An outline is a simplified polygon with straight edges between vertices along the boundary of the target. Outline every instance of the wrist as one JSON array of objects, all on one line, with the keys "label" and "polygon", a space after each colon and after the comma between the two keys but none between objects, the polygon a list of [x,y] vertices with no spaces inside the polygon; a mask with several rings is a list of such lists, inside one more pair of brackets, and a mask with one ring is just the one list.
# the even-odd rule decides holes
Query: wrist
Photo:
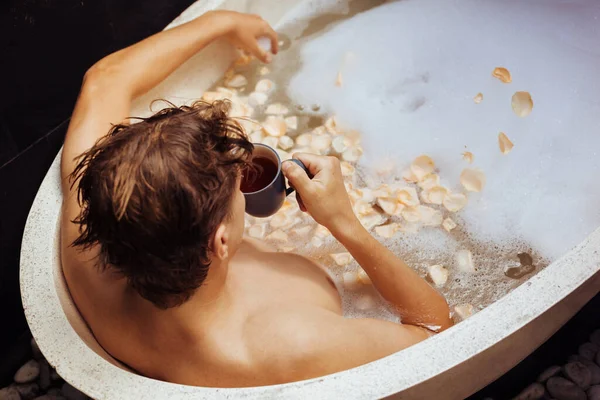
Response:
[{"label": "wrist", "polygon": [[225,36],[231,33],[235,28],[235,23],[231,15],[233,13],[223,10],[212,10],[207,12],[197,19],[200,25],[206,26],[208,23],[215,32],[218,37]]},{"label": "wrist", "polygon": [[334,221],[328,228],[332,234],[336,239],[342,243],[350,238],[356,237],[362,231],[364,231],[364,228],[360,222],[354,214],[348,216],[335,219]]}]

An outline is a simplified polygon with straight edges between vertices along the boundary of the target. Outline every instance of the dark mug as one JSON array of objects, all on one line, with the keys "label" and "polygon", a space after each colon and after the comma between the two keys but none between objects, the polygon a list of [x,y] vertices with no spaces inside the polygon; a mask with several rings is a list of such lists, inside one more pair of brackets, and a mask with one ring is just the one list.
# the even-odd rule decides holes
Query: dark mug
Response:
[{"label": "dark mug", "polygon": [[[242,182],[241,189],[244,195],[246,203],[245,212],[255,217],[268,217],[276,213],[284,203],[286,196],[290,194],[294,191],[293,187],[286,188],[284,176],[281,169],[282,163],[278,154],[273,148],[263,144],[255,143],[252,155],[252,163],[259,167],[257,173],[248,172],[250,176],[242,177]],[[307,169],[302,162],[296,159],[288,160],[300,166],[310,176]],[[297,201],[301,202],[299,196]]]}]

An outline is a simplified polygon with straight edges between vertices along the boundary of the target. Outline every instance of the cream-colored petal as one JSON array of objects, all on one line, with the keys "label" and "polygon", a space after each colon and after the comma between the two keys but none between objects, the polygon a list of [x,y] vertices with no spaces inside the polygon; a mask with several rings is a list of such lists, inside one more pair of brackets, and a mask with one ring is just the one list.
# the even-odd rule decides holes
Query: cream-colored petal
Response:
[{"label": "cream-colored petal", "polygon": [[507,136],[502,132],[500,132],[498,138],[499,146],[501,153],[505,155],[509,153],[512,149],[514,146],[513,144]]},{"label": "cream-colored petal", "polygon": [[244,132],[252,132],[256,130],[261,128],[261,126],[259,122],[248,118],[239,118],[241,119],[236,119],[236,123],[237,121],[241,126]]},{"label": "cream-colored petal", "polygon": [[313,129],[311,132],[313,135],[314,136],[327,134],[328,132],[327,128],[323,125],[320,125]]},{"label": "cream-colored petal", "polygon": [[439,226],[442,224],[443,216],[441,211],[432,208],[427,206],[420,205],[418,206],[420,217],[420,221],[426,226]]},{"label": "cream-colored petal", "polygon": [[410,222],[406,222],[401,225],[399,230],[404,233],[411,234],[416,234],[419,230],[421,227],[417,220],[417,222]]},{"label": "cream-colored petal", "polygon": [[464,249],[465,250],[460,250],[456,253],[455,258],[455,262],[457,267],[460,271],[468,273],[472,273],[476,272],[472,257],[472,253],[468,250]]},{"label": "cream-colored petal", "polygon": [[434,173],[430,173],[419,180],[418,185],[420,187],[423,189],[429,189],[431,188],[440,186],[440,180],[439,175],[438,175]]},{"label": "cream-colored petal", "polygon": [[357,191],[359,190],[347,190],[347,192],[352,204],[354,205],[356,202],[361,201],[361,197],[359,192]]},{"label": "cream-colored petal", "polygon": [[335,84],[336,87],[342,87],[343,83],[343,79],[341,71],[339,71],[336,77]]},{"label": "cream-colored petal", "polygon": [[388,219],[383,216],[383,215],[376,213],[371,213],[373,214],[363,215],[358,217],[359,220],[365,229],[369,230],[369,231],[375,227],[383,224]]},{"label": "cream-colored petal", "polygon": [[323,239],[317,236],[313,236],[311,239],[311,245],[314,247],[321,247],[324,243]]},{"label": "cream-colored petal", "polygon": [[421,192],[421,197],[424,202],[430,204],[434,204],[438,205],[442,205],[448,191],[447,189],[441,186],[436,186],[429,189],[426,189]]},{"label": "cream-colored petal", "polygon": [[467,151],[463,153],[462,152],[463,159],[469,163],[473,163],[474,159],[474,157],[473,153]]},{"label": "cream-colored petal", "polygon": [[371,204],[360,199],[354,205],[354,210],[356,214],[360,216],[364,216],[369,215],[375,213],[375,211],[372,205]]},{"label": "cream-colored petal", "polygon": [[286,222],[287,223],[280,228],[287,232],[289,230],[293,227],[301,223],[302,222],[302,218],[298,217],[294,217],[289,214],[288,215]]},{"label": "cream-colored petal", "polygon": [[486,181],[486,177],[484,172],[479,169],[465,168],[462,172],[460,176],[460,181],[463,186],[467,191],[476,192],[480,192],[484,188]]},{"label": "cream-colored petal", "polygon": [[446,209],[451,212],[457,212],[466,206],[468,201],[466,195],[460,193],[456,193],[448,192],[444,199],[443,204]]},{"label": "cream-colored petal", "polygon": [[247,78],[242,75],[238,74],[236,74],[229,79],[224,82],[227,87],[238,88],[245,86],[248,82]]},{"label": "cream-colored petal", "polygon": [[309,147],[302,147],[297,146],[292,149],[291,153],[308,153],[315,154],[313,150]]},{"label": "cream-colored petal", "polygon": [[278,144],[279,138],[272,136],[265,136],[261,142],[261,143],[266,145],[274,149],[278,146]]},{"label": "cream-colored petal", "polygon": [[355,171],[355,167],[351,164],[345,161],[343,161],[339,164],[341,164],[341,168],[342,174],[344,177],[348,177],[354,175]]},{"label": "cream-colored petal", "polygon": [[335,136],[332,140],[332,149],[335,154],[341,154],[348,148],[349,144],[348,140],[343,136],[339,135]]},{"label": "cream-colored petal", "polygon": [[375,191],[374,191],[369,188],[363,187],[365,188],[357,189],[357,192],[361,195],[361,200],[368,203],[374,203],[376,199]]},{"label": "cream-colored petal", "polygon": [[207,91],[209,92],[204,92],[202,96],[202,100],[211,103],[215,101],[220,100],[230,99],[233,95],[230,97],[227,96],[227,94],[215,91]]},{"label": "cream-colored petal", "polygon": [[348,290],[354,290],[358,289],[361,285],[361,283],[358,279],[357,273],[348,271],[344,273],[342,277],[344,288]]},{"label": "cream-colored petal", "polygon": [[249,117],[253,114],[254,110],[254,109],[247,104],[245,104],[239,101],[233,101],[232,99],[232,105],[229,111],[229,117]]},{"label": "cream-colored petal", "polygon": [[263,92],[252,92],[248,97],[248,104],[253,107],[257,107],[258,106],[263,105],[267,102],[268,98],[268,94],[267,94]]},{"label": "cream-colored petal", "polygon": [[274,82],[268,79],[262,79],[257,82],[257,83],[255,87],[255,91],[258,92],[269,93],[273,91],[275,87],[275,86]]},{"label": "cream-colored petal", "polygon": [[373,196],[378,197],[391,197],[392,195],[392,191],[391,187],[387,184],[381,184],[381,185],[376,188],[376,189],[372,191]]},{"label": "cream-colored petal", "polygon": [[402,176],[403,180],[409,183],[417,183],[418,181],[418,179],[416,175],[409,169],[410,170],[405,170],[402,174]]},{"label": "cream-colored petal", "polygon": [[473,99],[476,104],[477,104],[481,103],[483,99],[483,95],[482,93],[478,93]]},{"label": "cream-colored petal", "polygon": [[251,142],[254,143],[261,143],[265,136],[262,130],[258,130],[260,131],[255,131],[251,133],[249,137]]},{"label": "cream-colored petal", "polygon": [[435,166],[434,162],[429,156],[425,155],[421,155],[414,160],[410,167],[411,170],[418,180],[422,179],[427,175],[434,172]]},{"label": "cream-colored petal", "polygon": [[532,111],[533,107],[533,102],[530,93],[525,91],[516,91],[512,97],[511,101],[511,105],[514,113],[520,117],[525,117],[529,115]]},{"label": "cream-colored petal", "polygon": [[344,266],[348,264],[353,261],[353,259],[350,253],[346,252],[341,252],[343,253],[336,253],[330,254],[330,256],[338,266]]},{"label": "cream-colored petal", "polygon": [[223,94],[227,96],[226,98],[231,99],[233,99],[236,95],[236,89],[230,88],[228,88],[220,86],[221,87],[218,87],[214,90],[216,91]]},{"label": "cream-colored petal", "polygon": [[420,204],[419,197],[415,188],[411,187],[406,187],[399,189],[397,197],[399,202],[409,207],[413,207]]},{"label": "cream-colored petal", "polygon": [[342,153],[342,159],[345,161],[351,162],[355,162],[359,160],[363,153],[361,148],[357,146],[354,146],[349,148]]},{"label": "cream-colored petal", "polygon": [[331,232],[325,227],[324,226],[319,224],[315,230],[313,234],[314,235],[323,238],[323,239],[328,237],[331,236]]},{"label": "cream-colored petal", "polygon": [[352,130],[345,132],[344,135],[350,142],[352,144],[358,144],[360,141],[360,134],[358,131],[354,130]]},{"label": "cream-colored petal", "polygon": [[311,143],[311,147],[316,151],[321,154],[327,154],[330,148],[332,141],[331,135],[326,134],[321,135],[313,135]]},{"label": "cream-colored petal", "polygon": [[498,79],[504,83],[510,83],[512,80],[510,72],[505,68],[503,67],[497,67],[492,71],[492,76]]},{"label": "cream-colored petal", "polygon": [[447,231],[449,232],[454,229],[456,228],[457,224],[450,218],[446,218],[442,223],[442,227]]},{"label": "cream-colored petal", "polygon": [[295,141],[297,146],[308,147],[311,145],[313,138],[311,133],[305,133],[298,136]]},{"label": "cream-colored petal", "polygon": [[259,224],[253,226],[249,228],[248,233],[248,235],[254,238],[260,239],[264,238],[266,231],[266,224]]},{"label": "cream-colored petal", "polygon": [[279,142],[278,143],[279,147],[284,150],[288,150],[292,148],[294,144],[294,143],[293,139],[288,136],[283,136],[279,138]]},{"label": "cream-colored petal", "polygon": [[282,246],[278,249],[282,252],[288,253],[294,251],[296,248],[293,246]]},{"label": "cream-colored petal", "polygon": [[252,55],[246,54],[242,54],[241,56],[236,59],[234,63],[234,67],[240,67],[245,66],[251,63],[254,58]]},{"label": "cream-colored petal", "polygon": [[428,274],[433,283],[438,287],[444,286],[447,281],[449,273],[448,269],[441,265],[433,265],[428,268]]},{"label": "cream-colored petal", "polygon": [[305,236],[309,234],[311,232],[312,228],[310,225],[308,225],[295,229],[291,232],[298,236]]},{"label": "cream-colored petal", "polygon": [[359,269],[357,273],[358,280],[363,284],[365,285],[369,285],[372,284],[371,280],[367,273],[363,269],[359,267]]},{"label": "cream-colored petal", "polygon": [[376,203],[386,214],[390,215],[394,215],[396,212],[397,206],[398,204],[396,200],[389,198],[377,198]]},{"label": "cream-colored petal", "polygon": [[263,67],[259,68],[259,75],[263,76],[269,74],[271,72],[269,68],[265,66],[261,66]]},{"label": "cream-colored petal", "polygon": [[458,305],[454,307],[454,312],[459,316],[461,320],[464,320],[468,318],[473,315],[474,311],[474,307],[470,304],[461,304],[463,305]]},{"label": "cream-colored petal", "polygon": [[284,105],[280,103],[273,103],[266,107],[265,114],[280,115],[285,115],[289,113],[289,109]]},{"label": "cream-colored petal", "polygon": [[288,216],[283,213],[278,213],[274,215],[270,219],[269,223],[271,227],[275,229],[280,228],[281,228],[287,224],[288,224]]},{"label": "cream-colored petal", "polygon": [[288,234],[283,231],[279,229],[274,231],[268,235],[266,237],[267,240],[271,240],[275,241],[286,242],[288,241]]},{"label": "cream-colored petal", "polygon": [[271,136],[278,137],[285,135],[287,128],[285,122],[282,117],[274,116],[268,116],[265,120],[262,125],[263,129],[267,134]]},{"label": "cream-colored petal", "polygon": [[287,116],[284,120],[288,129],[293,131],[297,130],[298,124],[298,117],[296,116],[289,116],[288,118]]},{"label": "cream-colored petal", "polygon": [[335,116],[330,116],[326,121],[324,125],[328,133],[332,134],[333,135],[337,135],[341,133],[341,132],[338,125],[337,120]]},{"label": "cream-colored petal", "polygon": [[389,224],[378,226],[374,228],[376,234],[381,237],[384,238],[389,238],[393,237],[395,233],[399,230],[399,225],[396,223],[392,223],[390,224]]},{"label": "cream-colored petal", "polygon": [[409,222],[418,222],[421,218],[419,207],[418,206],[416,207],[406,207],[402,210],[401,214],[404,219]]},{"label": "cream-colored petal", "polygon": [[[286,151],[279,148],[275,149],[278,154],[281,161],[283,161],[288,160],[292,158],[292,155]],[[278,144],[278,146],[281,141],[280,139]]]}]

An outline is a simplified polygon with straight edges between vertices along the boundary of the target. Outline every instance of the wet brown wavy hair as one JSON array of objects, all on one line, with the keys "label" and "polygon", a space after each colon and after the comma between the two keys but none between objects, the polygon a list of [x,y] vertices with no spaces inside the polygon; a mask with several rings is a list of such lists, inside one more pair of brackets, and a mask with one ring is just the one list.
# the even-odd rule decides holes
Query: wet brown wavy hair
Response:
[{"label": "wet brown wavy hair", "polygon": [[231,104],[227,101],[217,101],[211,104],[199,101],[190,106],[169,107],[148,118],[140,118],[138,123],[116,125],[88,151],[79,156],[76,168],[70,177],[72,185],[77,185],[78,199],[82,209],[80,214],[73,222],[79,225],[80,235],[71,245],[85,249],[99,245],[98,266],[102,269],[112,268],[122,274],[140,295],[162,309],[178,306],[185,302],[205,280],[211,261],[211,243],[218,226],[228,217],[240,170],[248,166],[253,147],[239,125],[227,116]]}]

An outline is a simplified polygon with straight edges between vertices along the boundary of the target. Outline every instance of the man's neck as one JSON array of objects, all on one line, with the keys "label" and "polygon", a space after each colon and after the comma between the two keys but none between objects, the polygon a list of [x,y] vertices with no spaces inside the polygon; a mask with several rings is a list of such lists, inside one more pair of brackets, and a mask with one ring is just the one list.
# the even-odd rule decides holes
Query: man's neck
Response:
[{"label": "man's neck", "polygon": [[173,335],[180,340],[195,340],[203,332],[199,331],[219,318],[232,302],[231,292],[228,285],[227,272],[228,268],[227,264],[212,262],[207,278],[191,297],[188,301],[179,306],[164,310],[160,310],[153,306],[149,314],[153,325],[171,336]]}]

